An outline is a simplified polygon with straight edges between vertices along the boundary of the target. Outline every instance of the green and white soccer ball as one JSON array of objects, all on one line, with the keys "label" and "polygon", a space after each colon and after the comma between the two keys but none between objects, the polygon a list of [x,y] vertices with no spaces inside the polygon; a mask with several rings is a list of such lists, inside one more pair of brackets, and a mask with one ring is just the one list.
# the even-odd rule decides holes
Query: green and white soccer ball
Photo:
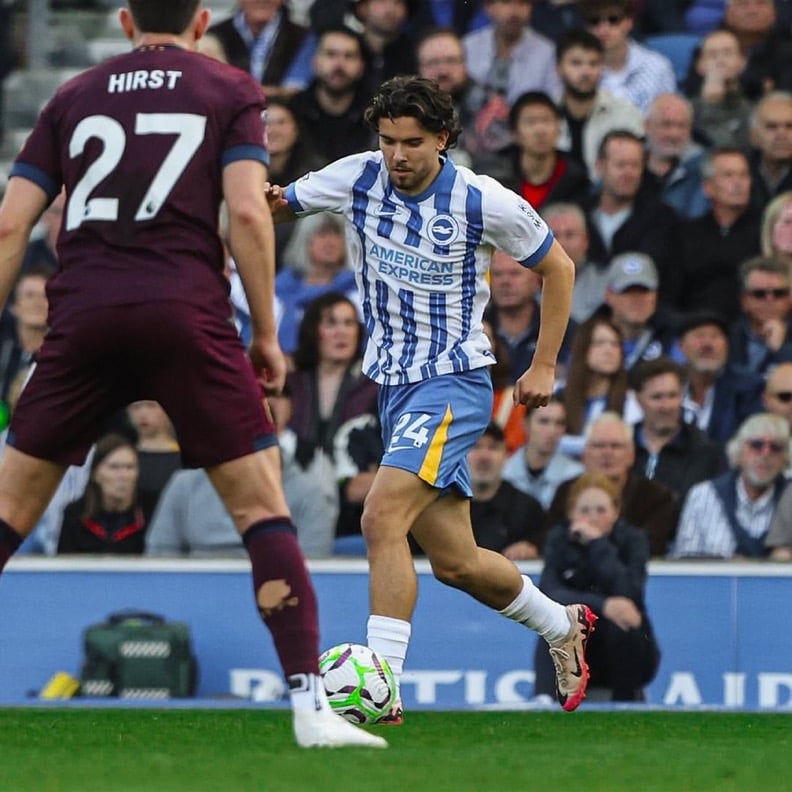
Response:
[{"label": "green and white soccer ball", "polygon": [[328,700],[333,710],[352,723],[360,725],[374,723],[390,711],[396,696],[396,686],[392,672],[387,662],[366,646],[350,643],[333,646],[319,657],[319,666]]}]

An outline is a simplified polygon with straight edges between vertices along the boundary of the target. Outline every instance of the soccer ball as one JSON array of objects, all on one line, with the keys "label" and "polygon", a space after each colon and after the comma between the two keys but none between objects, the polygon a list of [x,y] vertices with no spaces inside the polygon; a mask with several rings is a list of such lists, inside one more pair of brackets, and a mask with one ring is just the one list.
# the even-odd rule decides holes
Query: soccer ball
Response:
[{"label": "soccer ball", "polygon": [[328,649],[319,657],[319,666],[328,700],[333,710],[352,723],[360,725],[374,723],[390,711],[396,696],[396,686],[393,674],[387,662],[376,655],[370,648],[358,644],[346,643]]}]

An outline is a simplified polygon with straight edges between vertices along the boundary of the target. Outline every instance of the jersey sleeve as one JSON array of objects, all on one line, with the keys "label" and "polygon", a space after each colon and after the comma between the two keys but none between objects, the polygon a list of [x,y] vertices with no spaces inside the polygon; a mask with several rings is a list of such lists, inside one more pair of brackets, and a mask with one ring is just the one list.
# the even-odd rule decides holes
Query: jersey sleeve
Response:
[{"label": "jersey sleeve", "polygon": [[265,101],[259,85],[252,78],[240,80],[237,84],[237,110],[228,126],[223,144],[222,161],[223,166],[242,159],[252,159],[267,165],[269,160],[266,144]]},{"label": "jersey sleeve", "polygon": [[484,241],[503,251],[526,267],[533,267],[543,259],[552,245],[554,237],[544,221],[528,202],[490,177],[482,176],[482,204],[484,224]]},{"label": "jersey sleeve", "polygon": [[352,186],[366,167],[370,158],[358,154],[354,154],[331,163],[318,171],[310,172],[286,187],[285,196],[292,211],[299,215],[327,211],[340,213],[349,207],[353,200]]}]

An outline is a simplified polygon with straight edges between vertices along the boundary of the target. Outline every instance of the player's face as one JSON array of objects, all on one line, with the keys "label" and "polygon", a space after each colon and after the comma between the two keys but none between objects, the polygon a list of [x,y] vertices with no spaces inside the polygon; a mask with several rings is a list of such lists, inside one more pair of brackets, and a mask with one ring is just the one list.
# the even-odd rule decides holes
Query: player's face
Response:
[{"label": "player's face", "polygon": [[604,490],[598,487],[589,487],[580,492],[571,508],[569,516],[571,523],[577,523],[584,522],[597,528],[602,535],[606,535],[610,532],[618,517],[618,512],[609,494]]},{"label": "player's face", "polygon": [[772,246],[774,251],[786,255],[792,254],[792,200],[789,200],[782,209],[772,229]]},{"label": "player's face", "polygon": [[101,490],[104,507],[120,507],[125,508],[133,502],[138,478],[138,465],[137,456],[134,450],[128,447],[120,447],[106,456],[97,466],[93,475],[94,480]]},{"label": "player's face", "polygon": [[540,104],[525,106],[520,112],[516,122],[514,133],[514,140],[518,147],[535,156],[546,156],[554,151],[560,132],[560,122],[556,114],[549,108]]},{"label": "player's face", "polygon": [[615,374],[620,368],[622,364],[622,349],[619,337],[610,326],[599,324],[594,329],[586,358],[588,367],[597,374],[608,376]]},{"label": "player's face", "polygon": [[318,330],[319,357],[321,361],[332,363],[348,363],[355,359],[358,353],[359,335],[359,326],[357,312],[351,304],[344,302],[340,302],[327,308],[323,313],[319,323]]},{"label": "player's face", "polygon": [[397,189],[409,195],[416,195],[427,189],[439,173],[441,168],[440,153],[444,148],[449,134],[445,131],[434,133],[426,130],[417,119],[409,116],[404,116],[392,119],[382,118],[379,122],[379,143],[390,177]]},{"label": "player's face", "polygon": [[681,419],[682,389],[678,378],[672,373],[664,373],[647,380],[641,389],[636,395],[643,412],[644,425],[656,435],[670,437],[677,431]]}]

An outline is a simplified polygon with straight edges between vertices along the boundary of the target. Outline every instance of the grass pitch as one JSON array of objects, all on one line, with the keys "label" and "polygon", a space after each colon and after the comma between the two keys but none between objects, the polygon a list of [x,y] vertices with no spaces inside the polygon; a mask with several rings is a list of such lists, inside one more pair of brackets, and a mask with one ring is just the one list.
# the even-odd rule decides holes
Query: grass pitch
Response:
[{"label": "grass pitch", "polygon": [[783,714],[597,711],[583,711],[570,715],[559,712],[408,712],[405,726],[380,728],[390,743],[390,749],[302,750],[293,745],[289,712],[280,710],[168,710],[55,708],[13,709],[0,709],[0,791],[5,792],[173,792],[301,791],[352,790],[381,792],[497,792],[515,790],[792,790],[792,717]]}]

